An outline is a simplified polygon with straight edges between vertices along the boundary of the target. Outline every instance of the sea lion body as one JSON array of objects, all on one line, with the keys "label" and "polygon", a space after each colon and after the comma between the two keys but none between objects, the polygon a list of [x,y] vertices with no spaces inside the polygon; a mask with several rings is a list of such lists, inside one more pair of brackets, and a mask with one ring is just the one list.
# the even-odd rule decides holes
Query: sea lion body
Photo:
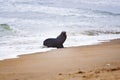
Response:
[{"label": "sea lion body", "polygon": [[61,32],[61,34],[56,38],[50,38],[46,39],[43,43],[44,46],[50,47],[63,48],[64,48],[63,44],[65,41],[67,37],[66,34],[66,32]]}]

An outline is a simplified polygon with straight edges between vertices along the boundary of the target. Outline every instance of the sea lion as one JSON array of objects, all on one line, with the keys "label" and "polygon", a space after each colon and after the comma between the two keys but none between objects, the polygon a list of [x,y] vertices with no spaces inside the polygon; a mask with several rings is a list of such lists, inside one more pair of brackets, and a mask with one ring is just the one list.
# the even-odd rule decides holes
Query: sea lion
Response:
[{"label": "sea lion", "polygon": [[67,37],[66,32],[64,31],[62,32],[61,33],[57,38],[49,38],[45,40],[44,39],[43,45],[49,47],[64,48],[63,44],[65,41]]}]

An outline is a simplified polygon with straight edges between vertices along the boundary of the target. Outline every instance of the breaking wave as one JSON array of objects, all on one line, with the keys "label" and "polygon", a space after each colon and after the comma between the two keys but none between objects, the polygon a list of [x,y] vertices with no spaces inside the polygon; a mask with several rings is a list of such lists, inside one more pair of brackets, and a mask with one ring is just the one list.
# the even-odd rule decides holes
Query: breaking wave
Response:
[{"label": "breaking wave", "polygon": [[120,16],[120,13],[109,12],[107,11],[97,10],[93,10],[93,12],[98,13],[105,15],[118,16]]},{"label": "breaking wave", "polygon": [[85,31],[80,34],[91,36],[95,36],[105,34],[120,34],[120,31],[103,31],[95,30],[91,30],[89,31]]},{"label": "breaking wave", "polygon": [[0,24],[0,36],[10,35],[14,35],[12,34],[14,33],[12,28],[7,24]]}]

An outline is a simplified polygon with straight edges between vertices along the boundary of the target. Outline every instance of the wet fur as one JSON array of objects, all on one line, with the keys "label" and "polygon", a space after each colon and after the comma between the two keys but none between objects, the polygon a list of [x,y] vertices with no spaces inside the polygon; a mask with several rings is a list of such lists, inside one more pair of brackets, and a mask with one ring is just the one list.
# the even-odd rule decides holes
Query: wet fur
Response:
[{"label": "wet fur", "polygon": [[63,48],[64,48],[63,44],[65,41],[67,37],[66,34],[66,32],[61,32],[61,34],[56,38],[50,38],[46,39],[43,43],[44,46],[50,47]]}]

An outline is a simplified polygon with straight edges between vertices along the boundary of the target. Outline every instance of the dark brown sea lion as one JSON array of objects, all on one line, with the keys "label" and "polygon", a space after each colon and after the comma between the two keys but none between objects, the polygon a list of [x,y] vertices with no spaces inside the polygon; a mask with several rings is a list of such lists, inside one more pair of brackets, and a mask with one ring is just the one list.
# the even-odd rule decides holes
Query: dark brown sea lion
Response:
[{"label": "dark brown sea lion", "polygon": [[64,48],[63,44],[65,41],[67,37],[66,32],[65,31],[61,32],[61,34],[56,38],[50,38],[46,39],[43,43],[44,46],[50,47],[63,48]]}]

